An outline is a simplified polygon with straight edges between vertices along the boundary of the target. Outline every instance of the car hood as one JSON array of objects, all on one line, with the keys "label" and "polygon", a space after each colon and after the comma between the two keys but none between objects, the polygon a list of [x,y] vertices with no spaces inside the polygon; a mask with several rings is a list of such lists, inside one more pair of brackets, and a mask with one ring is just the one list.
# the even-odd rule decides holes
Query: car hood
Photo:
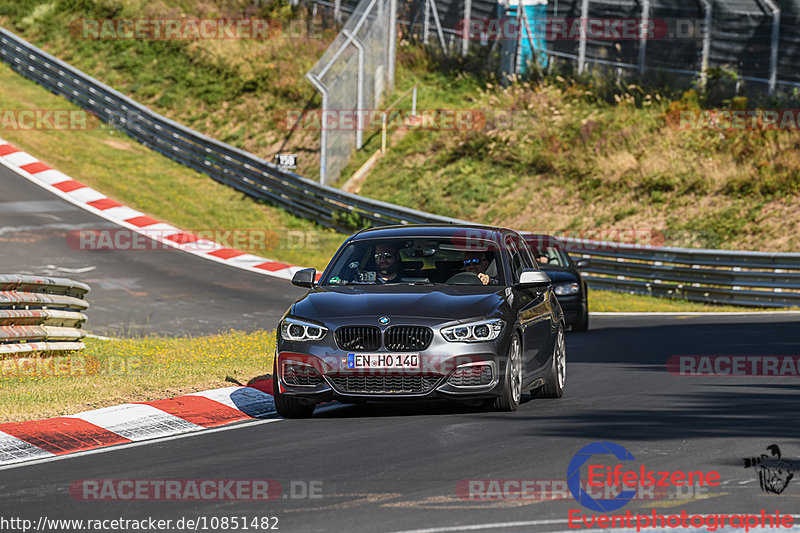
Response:
[{"label": "car hood", "polygon": [[292,314],[297,317],[321,320],[351,317],[420,317],[455,320],[492,315],[505,301],[505,288],[497,288],[493,291],[487,287],[457,286],[443,286],[439,287],[398,285],[394,286],[366,286],[330,287],[315,288],[293,305]]}]

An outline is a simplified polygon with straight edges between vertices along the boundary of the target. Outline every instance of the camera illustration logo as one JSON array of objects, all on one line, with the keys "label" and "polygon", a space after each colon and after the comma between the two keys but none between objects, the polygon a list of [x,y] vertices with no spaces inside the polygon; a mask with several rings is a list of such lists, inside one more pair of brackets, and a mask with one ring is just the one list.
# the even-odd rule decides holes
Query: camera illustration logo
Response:
[{"label": "camera illustration logo", "polygon": [[771,452],[771,455],[762,454],[759,458],[744,458],[744,468],[754,468],[757,473],[762,491],[775,494],[781,494],[786,488],[793,477],[794,471],[794,467],[791,461],[782,458],[782,454],[778,445],[772,444],[766,448]]},{"label": "camera illustration logo", "polygon": [[592,443],[580,449],[569,463],[567,471],[567,481],[568,487],[574,499],[583,506],[592,510],[603,513],[619,509],[628,504],[636,495],[636,490],[624,490],[620,492],[613,498],[595,499],[582,488],[580,475],[581,467],[595,455],[612,455],[621,461],[635,461],[634,457],[627,449],[613,442],[602,441]]}]

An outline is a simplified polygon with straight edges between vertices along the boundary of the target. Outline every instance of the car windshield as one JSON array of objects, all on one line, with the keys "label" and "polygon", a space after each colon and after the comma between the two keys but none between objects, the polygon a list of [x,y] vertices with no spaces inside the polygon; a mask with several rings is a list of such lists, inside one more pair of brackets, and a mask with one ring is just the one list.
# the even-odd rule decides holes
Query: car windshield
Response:
[{"label": "car windshield", "polygon": [[570,265],[569,259],[564,251],[554,246],[545,246],[538,249],[535,248],[531,251],[534,257],[541,268],[553,267],[566,268]]},{"label": "car windshield", "polygon": [[336,286],[358,284],[387,284],[391,283],[465,285],[504,285],[500,255],[493,242],[480,240],[471,240],[467,243],[457,242],[449,237],[420,238],[390,239],[368,239],[351,242],[338,254],[321,282],[322,286]]}]

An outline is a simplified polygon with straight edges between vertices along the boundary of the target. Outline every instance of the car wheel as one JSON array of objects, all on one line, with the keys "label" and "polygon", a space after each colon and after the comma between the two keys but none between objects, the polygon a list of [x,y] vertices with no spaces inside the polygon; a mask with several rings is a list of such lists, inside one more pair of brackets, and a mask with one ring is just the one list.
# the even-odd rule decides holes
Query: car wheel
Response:
[{"label": "car wheel", "polygon": [[579,332],[584,332],[588,330],[589,322],[588,306],[584,304],[582,307],[582,312],[580,316],[572,326],[572,331]]},{"label": "car wheel", "polygon": [[278,384],[277,367],[275,363],[273,366],[273,394],[275,407],[277,412],[281,417],[288,418],[307,418],[312,416],[316,406],[315,404],[308,404],[284,394],[280,393]]},{"label": "car wheel", "polygon": [[545,383],[533,394],[539,398],[561,398],[564,393],[566,374],[566,352],[564,338],[564,327],[560,323],[555,339],[551,366],[545,379]]},{"label": "car wheel", "polygon": [[520,402],[522,391],[523,368],[522,361],[521,346],[519,336],[514,334],[512,338],[508,353],[508,359],[506,365],[503,393],[495,402],[496,409],[503,411],[516,411]]}]

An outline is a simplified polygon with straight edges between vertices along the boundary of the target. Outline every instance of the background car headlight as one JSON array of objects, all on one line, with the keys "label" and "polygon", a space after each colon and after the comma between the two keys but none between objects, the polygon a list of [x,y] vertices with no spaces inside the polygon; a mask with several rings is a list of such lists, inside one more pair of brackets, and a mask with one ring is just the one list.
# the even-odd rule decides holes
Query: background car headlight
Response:
[{"label": "background car headlight", "polygon": [[298,341],[321,340],[329,330],[321,325],[290,318],[282,320],[280,329],[281,337],[285,340]]},{"label": "background car headlight", "polygon": [[505,322],[501,319],[491,319],[453,326],[441,329],[441,333],[445,339],[451,342],[482,342],[494,340],[498,337],[504,326]]},{"label": "background car headlight", "polygon": [[576,294],[580,291],[579,283],[568,283],[556,285],[554,291],[556,295],[561,296]]}]

